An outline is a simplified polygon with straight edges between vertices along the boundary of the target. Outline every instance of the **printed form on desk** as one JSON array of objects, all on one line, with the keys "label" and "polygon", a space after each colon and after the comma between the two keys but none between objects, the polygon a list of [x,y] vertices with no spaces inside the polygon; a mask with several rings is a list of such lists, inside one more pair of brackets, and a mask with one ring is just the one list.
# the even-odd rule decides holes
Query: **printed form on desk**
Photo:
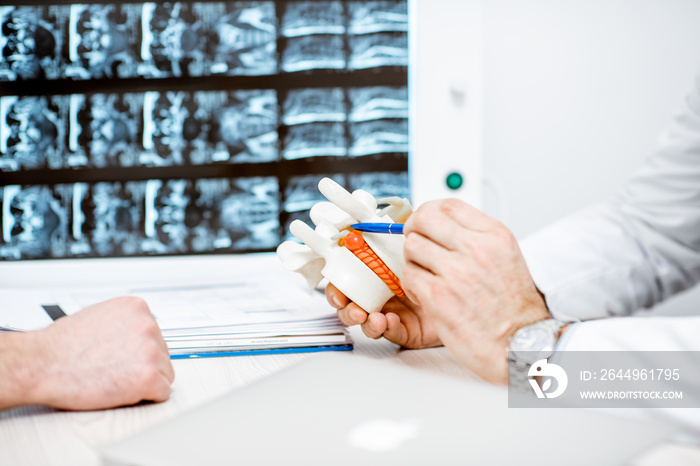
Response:
[{"label": "printed form on desk", "polygon": [[71,314],[96,303],[120,296],[136,296],[145,300],[157,321],[172,355],[188,355],[204,353],[220,353],[249,350],[338,346],[349,350],[352,340],[321,292],[308,289],[292,275],[253,271],[245,276],[239,275],[230,280],[213,280],[175,284],[157,283],[127,285],[18,289],[0,289],[0,331],[26,331],[44,328],[60,317]]}]

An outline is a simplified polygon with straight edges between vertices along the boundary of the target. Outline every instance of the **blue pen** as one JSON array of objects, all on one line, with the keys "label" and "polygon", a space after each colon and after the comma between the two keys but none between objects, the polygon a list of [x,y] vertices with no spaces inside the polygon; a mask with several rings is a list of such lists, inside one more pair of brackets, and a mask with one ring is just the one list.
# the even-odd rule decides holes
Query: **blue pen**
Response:
[{"label": "blue pen", "polygon": [[378,233],[397,234],[403,234],[403,230],[404,224],[398,223],[358,223],[356,224],[352,224],[350,227],[356,230],[364,232]]}]

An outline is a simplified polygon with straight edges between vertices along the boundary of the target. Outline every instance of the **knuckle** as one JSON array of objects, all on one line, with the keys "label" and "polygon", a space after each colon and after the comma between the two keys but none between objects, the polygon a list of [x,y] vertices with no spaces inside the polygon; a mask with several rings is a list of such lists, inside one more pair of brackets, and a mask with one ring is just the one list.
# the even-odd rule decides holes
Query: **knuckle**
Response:
[{"label": "knuckle", "polygon": [[422,205],[410,216],[408,221],[409,229],[416,229],[431,224],[431,219],[435,218],[436,210],[437,210],[435,205],[431,205],[431,202],[425,203],[427,204]]},{"label": "knuckle", "polygon": [[161,349],[157,345],[153,344],[148,344],[150,345],[145,345],[142,349],[142,356],[144,360],[148,366],[155,365],[162,357],[161,353]]},{"label": "knuckle", "polygon": [[428,211],[434,209],[438,206],[439,201],[435,200],[431,200],[423,203],[415,210],[412,216],[418,216],[423,215]]},{"label": "knuckle", "polygon": [[164,377],[161,374],[158,369],[154,369],[149,371],[144,381],[146,386],[151,390],[158,390],[166,385]]},{"label": "knuckle", "polygon": [[444,302],[450,298],[451,298],[451,290],[447,287],[436,283],[430,288],[431,296],[440,302]]},{"label": "knuckle", "polygon": [[420,223],[419,211],[415,211],[406,221],[404,227],[404,234],[408,234],[418,227]]},{"label": "knuckle", "polygon": [[136,325],[137,330],[139,335],[143,338],[155,341],[156,339],[163,338],[159,327],[154,318],[148,315],[148,318],[139,319]]},{"label": "knuckle", "polygon": [[417,266],[411,263],[407,263],[404,267],[401,280],[402,284],[410,288],[410,284],[414,282],[417,270]]},{"label": "knuckle", "polygon": [[429,213],[429,205],[424,205],[420,207],[412,214],[411,218],[414,223],[421,223]]},{"label": "knuckle", "polygon": [[157,401],[163,401],[167,400],[170,396],[171,392],[171,387],[168,383],[163,383],[158,394],[156,398]]},{"label": "knuckle", "polygon": [[337,311],[337,314],[339,319],[343,325],[348,326],[354,325],[353,324],[353,323],[349,317],[347,310],[345,308]]},{"label": "knuckle", "polygon": [[417,234],[410,234],[405,237],[404,246],[404,256],[412,256],[420,250],[420,246],[421,240],[420,236]]},{"label": "knuckle", "polygon": [[417,221],[422,224],[426,224],[428,225],[432,224],[439,215],[439,207],[437,203],[433,205],[429,205],[424,208],[420,209],[416,212],[417,214]]},{"label": "knuckle", "polygon": [[381,335],[379,334],[370,327],[368,323],[366,323],[361,326],[366,336],[373,339],[378,339]]},{"label": "knuckle", "polygon": [[459,210],[464,207],[464,202],[456,198],[448,198],[441,201],[440,210],[446,213],[452,213]]},{"label": "knuckle", "polygon": [[499,242],[503,243],[510,247],[511,247],[518,242],[512,232],[504,225],[499,222],[496,226],[494,234],[495,234]]},{"label": "knuckle", "polygon": [[149,311],[149,308],[145,300],[142,298],[134,296],[127,296],[120,298],[122,300],[121,304],[125,307],[132,310],[141,312],[145,311]]},{"label": "knuckle", "polygon": [[170,385],[164,382],[161,377],[159,382],[156,384],[148,387],[144,390],[143,395],[143,399],[156,402],[161,402],[165,401],[169,398],[171,393],[171,389]]},{"label": "knuckle", "polygon": [[140,367],[137,378],[138,382],[138,386],[142,387],[148,391],[153,387],[157,385],[161,377],[157,369],[153,365],[149,364],[145,364]]},{"label": "knuckle", "polygon": [[[458,283],[468,278],[470,274],[471,270],[470,266],[460,261],[444,261],[443,268],[441,274],[446,277],[450,277],[451,278],[440,283]],[[476,255],[481,254],[481,251],[476,251],[474,254]]]}]

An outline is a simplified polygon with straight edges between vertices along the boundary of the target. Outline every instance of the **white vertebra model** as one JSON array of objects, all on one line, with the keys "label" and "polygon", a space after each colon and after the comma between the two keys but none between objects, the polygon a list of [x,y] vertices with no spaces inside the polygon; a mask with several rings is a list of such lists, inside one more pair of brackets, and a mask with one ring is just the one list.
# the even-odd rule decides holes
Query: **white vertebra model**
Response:
[{"label": "white vertebra model", "polygon": [[[323,178],[319,183],[319,190],[330,202],[318,202],[309,212],[316,229],[299,220],[295,220],[290,226],[291,233],[305,244],[288,241],[282,243],[277,249],[278,256],[287,269],[298,272],[304,276],[310,288],[315,288],[324,277],[349,298],[369,313],[380,311],[384,305],[395,293],[386,282],[389,269],[400,282],[404,265],[403,251],[404,237],[400,235],[390,235],[375,233],[362,233],[362,238],[380,260],[370,258],[365,262],[348,248],[342,245],[351,225],[355,223],[370,222],[403,223],[413,212],[410,202],[404,198],[393,197],[376,200],[369,192],[357,190],[351,194],[330,178]],[[378,209],[378,204],[389,204],[384,209]]]}]

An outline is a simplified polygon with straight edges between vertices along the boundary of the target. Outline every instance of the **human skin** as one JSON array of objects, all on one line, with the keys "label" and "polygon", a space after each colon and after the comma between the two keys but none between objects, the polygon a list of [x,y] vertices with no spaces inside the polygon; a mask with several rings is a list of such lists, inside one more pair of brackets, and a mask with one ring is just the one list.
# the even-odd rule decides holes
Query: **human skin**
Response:
[{"label": "human skin", "polygon": [[147,305],[142,299],[133,297],[120,297],[91,306],[69,316],[60,319],[45,329],[33,332],[0,334],[0,409],[37,404],[70,410],[95,410],[135,404],[141,401],[164,401],[168,399],[174,374],[166,346],[158,326]]},{"label": "human skin", "polygon": [[345,298],[332,284],[327,287],[326,294],[329,302],[337,308],[340,320],[346,325],[361,325],[365,334],[372,338],[384,337],[404,347],[417,348],[443,344],[468,368],[489,382],[507,383],[507,350],[511,336],[520,328],[538,321],[550,318],[544,299],[535,286],[514,235],[501,223],[458,199],[446,199],[426,203],[420,206],[407,221],[404,227],[405,242],[404,251],[406,265],[403,271],[402,285],[409,299],[404,301],[390,300],[381,312],[368,314]]},{"label": "human skin", "polygon": [[441,346],[443,345],[424,310],[406,297],[400,298],[395,296],[388,301],[380,312],[367,313],[359,306],[350,300],[332,284],[328,284],[326,288],[326,296],[330,304],[337,309],[339,318],[345,326],[361,325],[363,332],[370,338],[377,339],[383,336],[390,341],[403,347],[414,349]]}]

